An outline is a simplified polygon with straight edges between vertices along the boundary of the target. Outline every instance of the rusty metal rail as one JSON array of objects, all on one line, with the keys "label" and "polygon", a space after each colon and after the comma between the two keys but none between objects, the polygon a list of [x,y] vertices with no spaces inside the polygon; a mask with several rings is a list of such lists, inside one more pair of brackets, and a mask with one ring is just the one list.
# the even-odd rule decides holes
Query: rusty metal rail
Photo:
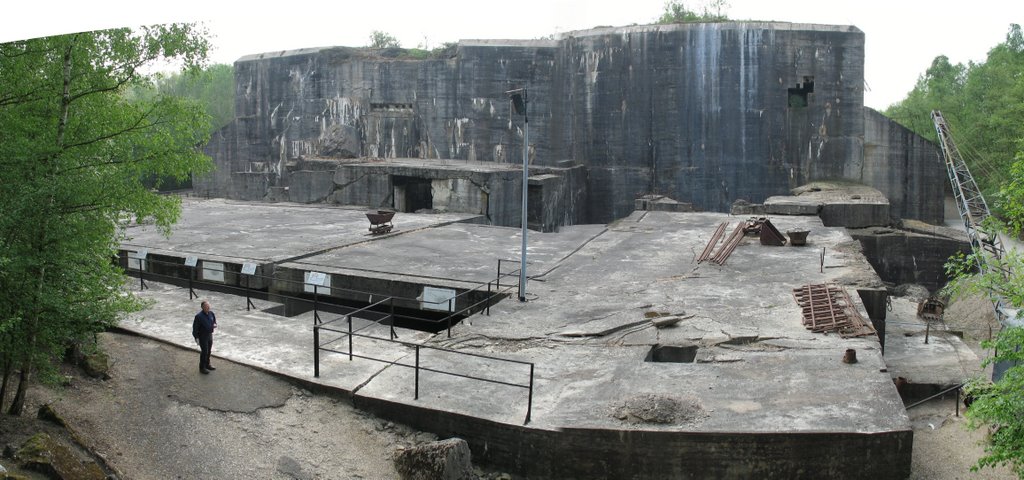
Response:
[{"label": "rusty metal rail", "polygon": [[697,263],[702,263],[708,259],[721,239],[728,225],[728,222],[723,222],[719,224],[705,248],[697,259]]},{"label": "rusty metal rail", "polygon": [[727,239],[719,250],[711,257],[711,261],[719,265],[724,265],[726,261],[740,243],[744,237],[744,222],[740,222]]},{"label": "rusty metal rail", "polygon": [[804,325],[814,333],[838,333],[844,338],[865,336],[877,333],[874,328],[861,315],[846,290],[834,284],[812,284],[793,289],[794,297],[802,311]]}]

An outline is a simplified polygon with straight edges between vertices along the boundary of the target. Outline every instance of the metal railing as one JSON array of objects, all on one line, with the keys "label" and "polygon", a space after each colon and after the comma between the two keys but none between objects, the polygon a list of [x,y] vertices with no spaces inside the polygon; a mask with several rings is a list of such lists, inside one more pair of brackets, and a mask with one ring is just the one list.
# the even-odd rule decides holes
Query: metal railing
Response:
[{"label": "metal railing", "polygon": [[956,394],[955,402],[956,414],[959,417],[960,392],[965,384],[961,383],[959,384],[948,388],[940,392],[906,406],[905,409],[909,410],[939,397],[944,397],[946,394],[955,390]]},{"label": "metal railing", "polygon": [[[531,421],[535,363],[461,351],[399,340],[395,338],[393,327],[391,329],[391,338],[380,337],[359,333],[365,326],[356,331],[353,326],[354,314],[348,314],[314,326],[314,377],[320,377],[320,351],[348,355],[350,362],[356,358],[389,364],[393,366],[410,368],[414,370],[414,400],[418,400],[421,386],[420,372],[428,372],[487,383],[527,389],[527,407],[524,425]],[[454,372],[435,366],[424,366],[421,361],[421,353],[423,349],[448,353],[463,358],[473,358],[529,366],[529,380],[527,384],[523,384],[475,375]],[[401,359],[393,360],[355,353],[355,338],[400,345],[408,350],[401,358],[407,358],[410,348],[414,354],[414,364],[403,363]],[[334,349],[329,346],[347,338],[347,350]],[[332,332],[340,335],[321,343],[323,332]],[[344,319],[348,329],[334,328],[333,324]],[[380,323],[378,319],[369,325]]]},{"label": "metal railing", "polygon": [[[150,264],[189,269],[187,279],[190,299],[199,297],[194,291],[195,284],[205,285],[222,290],[244,292],[247,311],[255,305],[251,302],[252,290],[249,279],[256,278],[269,281],[313,286],[313,301],[300,296],[276,293],[277,298],[313,303],[314,377],[320,377],[320,351],[349,355],[349,360],[359,358],[414,369],[414,400],[419,398],[420,372],[430,372],[482,382],[527,389],[528,393],[526,418],[524,424],[531,420],[535,363],[527,362],[413,343],[399,340],[394,326],[397,319],[410,319],[419,322],[446,324],[447,335],[450,339],[453,319],[479,312],[489,315],[491,304],[496,303],[495,299],[504,297],[519,284],[501,284],[502,279],[519,275],[519,268],[509,272],[502,272],[502,263],[519,263],[511,260],[498,260],[498,271],[495,279],[441,300],[429,301],[425,299],[394,296],[382,296],[376,293],[335,286],[327,287],[314,285],[307,282],[260,274],[244,274],[228,268],[217,269],[204,266],[187,266],[182,263],[146,258],[138,269],[128,268],[125,273],[139,274],[140,289],[146,289],[145,277],[158,277],[181,280],[179,276],[148,271]],[[425,367],[420,364],[420,349],[444,352],[454,355],[529,366],[529,382],[524,384],[443,370],[439,367]],[[415,363],[411,365],[395,361],[354,353],[354,338],[386,342],[413,349],[415,354]],[[332,292],[345,292],[351,295],[366,295],[368,305],[358,308],[332,304],[333,308],[354,309],[324,323],[320,317],[319,288],[325,288]],[[438,319],[433,319],[395,314],[395,301],[414,302],[437,305],[448,304],[448,316]],[[195,273],[198,268],[225,274],[245,276],[245,286],[236,286],[229,282],[198,280]],[[460,297],[482,291],[486,287],[487,293],[483,299],[457,310],[453,308]],[[371,326],[383,324],[389,327],[389,338],[377,337],[358,332]],[[342,351],[327,347],[345,338],[348,339],[348,351]],[[353,329],[352,318],[360,318],[371,322],[357,330]],[[322,331],[340,333],[337,337],[321,344]],[[347,330],[336,329],[332,326],[344,318],[347,323]],[[381,308],[386,308],[387,313],[381,312]]]}]

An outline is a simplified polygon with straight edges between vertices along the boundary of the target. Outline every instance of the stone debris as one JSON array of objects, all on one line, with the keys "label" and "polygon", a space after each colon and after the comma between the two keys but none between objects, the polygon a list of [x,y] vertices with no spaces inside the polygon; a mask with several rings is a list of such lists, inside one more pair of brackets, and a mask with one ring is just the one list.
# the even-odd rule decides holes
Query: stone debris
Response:
[{"label": "stone debris", "polygon": [[102,469],[92,460],[78,458],[71,447],[45,433],[39,433],[28,439],[14,455],[22,468],[39,472],[51,478],[61,480],[104,480],[106,476]]},{"label": "stone debris", "polygon": [[473,480],[477,478],[471,463],[471,453],[467,442],[458,437],[396,450],[394,461],[396,469],[404,480]]},{"label": "stone debris", "polygon": [[662,395],[646,394],[631,397],[621,404],[616,406],[612,415],[615,418],[631,424],[680,424],[689,423],[706,415],[704,410],[695,400],[676,398]]}]

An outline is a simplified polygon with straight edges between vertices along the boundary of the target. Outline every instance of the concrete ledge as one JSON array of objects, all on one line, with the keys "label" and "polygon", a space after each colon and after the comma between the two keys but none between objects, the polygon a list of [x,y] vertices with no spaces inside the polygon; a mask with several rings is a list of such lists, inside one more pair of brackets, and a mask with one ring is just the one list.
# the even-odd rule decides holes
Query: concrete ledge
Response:
[{"label": "concrete ledge", "polygon": [[506,424],[480,418],[363,396],[356,394],[352,400],[357,407],[442,436],[456,436],[466,439],[473,448],[473,459],[506,466],[529,478],[551,479],[559,478],[619,479],[625,471],[635,478],[745,479],[751,478],[830,479],[904,479],[910,475],[913,432],[909,430],[868,434],[853,432],[796,432],[762,433],[725,432],[721,433],[577,428],[547,430]]}]

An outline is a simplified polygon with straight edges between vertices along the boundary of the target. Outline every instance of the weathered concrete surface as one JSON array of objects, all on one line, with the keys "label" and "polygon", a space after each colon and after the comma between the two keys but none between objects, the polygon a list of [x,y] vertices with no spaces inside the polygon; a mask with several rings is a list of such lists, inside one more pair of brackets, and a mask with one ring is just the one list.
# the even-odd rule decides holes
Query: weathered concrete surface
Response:
[{"label": "weathered concrete surface", "polygon": [[941,224],[944,218],[944,204],[935,200],[942,197],[949,184],[941,155],[936,145],[870,108],[865,107],[864,160],[860,168],[859,181],[880,190],[890,202],[893,212],[901,217],[920,220],[933,224]]},{"label": "weathered concrete surface", "polygon": [[926,321],[917,316],[917,300],[897,296],[892,302],[886,346],[886,360],[889,365],[889,373],[893,378],[902,377],[907,383],[905,395],[920,398],[967,381],[972,377],[980,373],[981,362],[977,356],[964,342],[961,337],[951,332],[945,323],[934,320],[929,328]]},{"label": "weathered concrete surface", "polygon": [[[340,47],[306,49],[246,56],[236,61],[236,121],[216,134],[206,150],[216,159],[217,171],[193,182],[200,194],[257,200],[273,198],[295,201],[351,201],[346,195],[327,197],[327,182],[304,164],[310,159],[391,158],[454,159],[515,165],[522,156],[522,117],[512,114],[504,90],[528,87],[530,118],[529,162],[536,166],[557,166],[570,159],[587,169],[585,207],[550,217],[566,223],[605,222],[630,214],[637,195],[663,194],[701,210],[726,211],[737,198],[756,203],[810,181],[844,179],[872,185],[894,199],[892,215],[934,221],[941,218],[942,165],[933,161],[935,147],[863,107],[864,33],[854,27],[760,22],[729,23],[638,26],[567,32],[557,40],[462,40],[453,57],[419,60],[382,57],[369,50]],[[514,225],[502,217],[494,217],[492,224]]]},{"label": "weathered concrete surface", "polygon": [[969,254],[972,250],[965,236],[941,227],[932,227],[927,229],[905,230],[889,228],[850,229],[850,235],[862,243],[865,256],[883,280],[892,284],[921,284],[934,293],[949,281],[944,266],[950,257],[958,253]]},{"label": "weathered concrete surface", "polygon": [[814,215],[820,217],[824,225],[857,228],[890,225],[897,220],[891,216],[890,204],[887,198],[878,190],[864,185],[846,182],[824,181],[810,183],[793,189],[790,196],[773,196],[764,201],[764,209],[766,214],[799,215]]},{"label": "weathered concrete surface", "polygon": [[[213,354],[354,393],[355,405],[445,436],[457,434],[471,443],[474,458],[511,468],[532,478],[617,478],[627,474],[653,478],[688,475],[723,478],[826,476],[837,478],[905,478],[909,472],[912,435],[907,418],[874,338],[843,339],[834,335],[813,334],[804,328],[791,289],[803,284],[836,281],[850,289],[882,286],[845,229],[823,226],[815,217],[772,217],[779,229],[809,228],[808,247],[766,247],[748,238],[723,266],[693,263],[719,221],[740,221],[742,217],[708,213],[639,212],[608,227],[578,227],[538,240],[536,277],[529,283],[529,302],[506,301],[492,307],[490,316],[477,314],[452,329],[452,337],[398,329],[405,347],[379,340],[355,339],[354,352],[394,364],[321,351],[320,378],[313,378],[312,313],[287,319],[264,312],[275,304],[257,301],[257,310],[246,312],[245,299],[201,290],[201,296],[212,300],[220,322]],[[471,268],[477,256],[505,255],[517,229],[451,224],[417,231],[418,237],[396,235],[331,251],[343,260],[345,250],[395,242],[385,258],[392,266],[408,263],[408,276],[490,278],[495,258]],[[189,325],[199,300],[188,300],[188,289],[151,284],[141,295],[157,301],[149,310],[122,323],[124,327],[192,348]],[[690,413],[669,424],[637,424],[618,419],[615,412],[633,397],[650,394],[674,399]],[[495,385],[421,370],[418,399],[414,399],[414,344],[489,355],[533,363],[535,372],[531,421],[523,426],[528,402],[529,365],[469,357],[421,347],[420,363],[424,368],[469,374],[515,385]],[[644,361],[655,345],[697,346],[695,363],[664,363]],[[659,329],[649,320],[652,314],[679,314],[679,323]],[[387,339],[387,328],[356,320],[356,327]],[[847,348],[857,349],[860,362],[849,366],[840,361]],[[331,332],[332,350],[347,351],[345,337]],[[341,318],[322,314],[325,326],[346,328]],[[298,209],[291,213],[323,217],[323,209]],[[298,228],[288,233],[301,239],[308,231]],[[819,265],[820,247],[826,247],[825,265]],[[228,247],[210,244],[212,252]]]}]

